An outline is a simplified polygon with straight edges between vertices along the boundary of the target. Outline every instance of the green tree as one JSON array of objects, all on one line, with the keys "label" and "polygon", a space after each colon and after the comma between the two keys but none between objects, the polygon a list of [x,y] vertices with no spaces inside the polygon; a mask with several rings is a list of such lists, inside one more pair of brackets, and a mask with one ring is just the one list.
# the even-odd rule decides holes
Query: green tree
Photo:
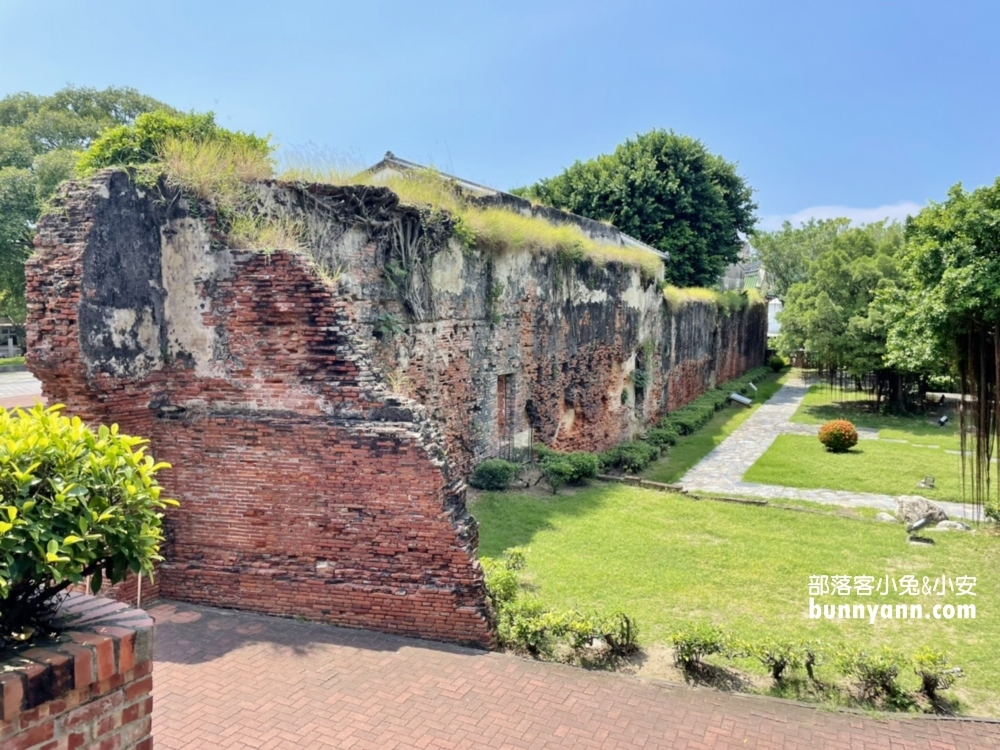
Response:
[{"label": "green tree", "polygon": [[666,268],[666,279],[676,286],[716,286],[725,267],[736,260],[742,244],[740,234],[750,233],[756,221],[752,190],[738,173],[735,165],[708,151],[699,140],[658,129],[625,141],[612,154],[572,165],[561,174],[513,192],[523,196],[597,220],[610,221],[625,232],[670,255]]},{"label": "green tree", "polygon": [[796,227],[786,220],[779,231],[756,231],[751,238],[754,250],[766,272],[768,283],[768,292],[783,300],[792,284],[806,281],[809,266],[831,243],[836,236],[850,227],[850,222],[846,217],[826,220],[810,220]]},{"label": "green tree", "polygon": [[[782,332],[778,347],[787,352],[802,348],[807,350],[812,361],[832,371],[845,371],[858,378],[875,372],[885,384],[885,396],[901,407],[907,384],[903,376],[914,371],[903,367],[891,367],[885,357],[889,325],[887,315],[876,299],[894,287],[901,274],[904,233],[901,224],[881,222],[854,227],[846,220],[834,220],[821,243],[811,244],[816,235],[817,225],[790,230],[783,239],[790,246],[809,247],[814,256],[805,267],[805,280],[791,284],[785,296],[785,306],[781,316]],[[795,232],[802,232],[802,238],[788,237]]]},{"label": "green tree", "polygon": [[0,100],[0,313],[22,322],[26,313],[23,264],[33,248],[31,242],[34,225],[45,202],[54,192],[59,183],[72,176],[79,155],[103,130],[134,121],[140,113],[161,109],[170,110],[165,105],[130,88],[97,89],[68,87],[50,96],[40,96],[28,93],[13,94]]},{"label": "green tree", "polygon": [[[1000,444],[1000,392],[1000,186],[1000,177],[993,184],[968,192],[959,184],[952,188],[945,203],[932,203],[908,221],[906,231],[907,243],[902,262],[904,272],[897,288],[884,290],[881,299],[889,325],[886,358],[893,365],[927,369],[950,364],[957,371],[963,393],[972,397],[961,413],[963,443],[970,426],[974,435],[971,486],[974,501],[986,505],[989,513],[1000,518],[1000,495],[990,498],[993,449]],[[1000,474],[995,485],[1000,494]]]}]

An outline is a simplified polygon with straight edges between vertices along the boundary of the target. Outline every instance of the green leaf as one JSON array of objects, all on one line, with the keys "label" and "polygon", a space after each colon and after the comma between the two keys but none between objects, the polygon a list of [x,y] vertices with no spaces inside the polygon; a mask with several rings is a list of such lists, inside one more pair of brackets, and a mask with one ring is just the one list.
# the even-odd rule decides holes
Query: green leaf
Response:
[{"label": "green leaf", "polygon": [[103,584],[103,573],[100,569],[92,576],[90,584],[91,592],[95,594],[99,592]]}]

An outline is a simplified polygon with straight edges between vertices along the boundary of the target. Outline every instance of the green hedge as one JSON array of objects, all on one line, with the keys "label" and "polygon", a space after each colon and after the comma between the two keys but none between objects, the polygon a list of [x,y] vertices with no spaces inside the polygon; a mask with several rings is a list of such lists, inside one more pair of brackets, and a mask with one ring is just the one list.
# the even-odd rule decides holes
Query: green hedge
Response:
[{"label": "green hedge", "polygon": [[716,413],[728,404],[730,395],[735,392],[745,394],[749,389],[749,382],[762,379],[770,373],[770,367],[758,367],[703,394],[688,404],[672,412],[659,423],[658,427],[662,429],[671,428],[681,435],[690,435],[706,424]]},{"label": "green hedge", "polygon": [[706,424],[716,412],[728,405],[730,396],[734,391],[746,395],[751,381],[758,381],[771,373],[770,368],[763,366],[754,369],[703,394],[690,403],[671,413],[637,440],[625,442],[597,455],[583,452],[561,453],[541,444],[535,444],[532,449],[540,471],[554,491],[564,484],[578,484],[596,475],[599,470],[608,471],[618,470],[627,473],[639,473],[671,446],[676,444],[680,436],[690,435]]}]

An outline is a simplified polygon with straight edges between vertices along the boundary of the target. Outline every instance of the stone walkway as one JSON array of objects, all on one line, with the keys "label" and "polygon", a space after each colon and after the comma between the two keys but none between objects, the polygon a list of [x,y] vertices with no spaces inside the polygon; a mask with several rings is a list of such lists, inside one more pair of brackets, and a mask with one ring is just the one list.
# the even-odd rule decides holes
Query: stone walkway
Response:
[{"label": "stone walkway", "polygon": [[1000,724],[899,717],[888,720],[862,714],[833,712],[770,699],[651,682],[624,675],[590,671],[417,640],[230,611],[163,602],[148,609],[156,620],[153,731],[157,750],[348,748],[355,750],[403,748],[598,748],[794,750],[918,750],[1000,748]]},{"label": "stone walkway", "polygon": [[[809,489],[778,486],[743,481],[743,476],[771,445],[779,434],[787,433],[804,434],[816,434],[818,426],[793,423],[789,421],[805,397],[809,386],[800,377],[791,377],[784,386],[757,410],[717,447],[681,478],[680,483],[686,490],[731,495],[749,496],[770,499],[800,500],[852,507],[868,507],[895,512],[897,507],[895,498],[888,495],[820,489]],[[958,519],[973,519],[973,508],[965,504],[934,501],[951,517]],[[877,430],[861,428],[858,436],[863,439],[877,439]]]},{"label": "stone walkway", "polygon": [[20,406],[25,407],[31,407],[37,400],[41,400],[41,383],[28,372],[15,372],[13,373],[0,373],[0,407],[7,408]]}]

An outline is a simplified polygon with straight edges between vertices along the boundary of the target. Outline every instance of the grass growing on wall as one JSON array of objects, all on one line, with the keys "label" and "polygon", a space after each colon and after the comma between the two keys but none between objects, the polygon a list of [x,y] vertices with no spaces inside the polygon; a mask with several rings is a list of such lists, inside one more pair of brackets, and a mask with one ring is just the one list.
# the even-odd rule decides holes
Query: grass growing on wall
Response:
[{"label": "grass growing on wall", "polygon": [[672,311],[676,312],[691,304],[704,303],[714,303],[723,312],[727,314],[757,304],[763,304],[765,300],[757,290],[753,289],[742,292],[732,291],[722,291],[699,287],[692,287],[682,288],[670,285],[665,285],[662,290],[664,299]]},{"label": "grass growing on wall", "polygon": [[518,251],[553,252],[568,260],[591,259],[601,264],[612,262],[640,268],[648,278],[658,278],[662,272],[662,259],[655,254],[640,248],[606,245],[593,240],[574,224],[553,224],[543,219],[527,216],[505,208],[475,206],[466,201],[456,187],[434,170],[413,171],[405,174],[375,177],[368,172],[339,168],[324,170],[299,165],[286,171],[281,176],[283,180],[341,185],[367,185],[385,187],[396,193],[402,203],[413,206],[429,206],[435,209],[448,211],[474,236],[477,245],[488,251]]},{"label": "grass growing on wall", "polygon": [[172,185],[201,200],[211,200],[219,213],[228,223],[228,242],[231,247],[268,252],[278,250],[303,251],[301,224],[286,217],[263,216],[252,209],[254,183],[273,177],[273,165],[269,156],[240,142],[221,140],[197,140],[173,137],[165,140],[160,149],[158,163],[148,169],[154,179],[161,170]]}]

